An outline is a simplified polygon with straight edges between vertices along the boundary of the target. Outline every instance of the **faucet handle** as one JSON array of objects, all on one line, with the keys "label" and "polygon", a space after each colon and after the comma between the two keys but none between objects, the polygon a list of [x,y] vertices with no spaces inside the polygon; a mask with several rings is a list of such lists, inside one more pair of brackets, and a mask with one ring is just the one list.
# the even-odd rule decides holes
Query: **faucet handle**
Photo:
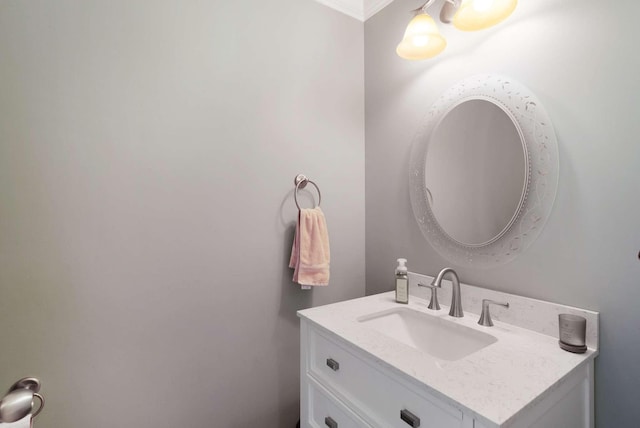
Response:
[{"label": "faucet handle", "polygon": [[489,310],[491,304],[502,306],[509,309],[509,302],[499,302],[488,299],[482,299],[482,310],[480,318],[477,324],[484,326],[492,326],[494,325],[491,318],[490,313],[490,308]]},{"label": "faucet handle", "polygon": [[418,283],[419,288],[420,287],[425,287],[431,289],[431,297],[430,302],[428,308],[434,310],[440,310],[440,306],[438,301],[437,292],[438,287],[434,285],[429,285]]}]

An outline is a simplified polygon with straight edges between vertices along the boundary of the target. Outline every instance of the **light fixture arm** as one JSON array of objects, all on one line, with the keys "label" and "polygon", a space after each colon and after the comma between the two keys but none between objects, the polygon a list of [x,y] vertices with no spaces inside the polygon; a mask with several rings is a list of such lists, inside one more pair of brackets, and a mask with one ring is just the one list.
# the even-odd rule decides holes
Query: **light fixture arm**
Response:
[{"label": "light fixture arm", "polygon": [[[430,6],[436,1],[434,0],[427,0],[423,5],[411,11],[412,12],[416,15],[422,13],[426,13],[426,9]],[[446,0],[448,1],[450,0]]]},{"label": "light fixture arm", "polygon": [[[453,16],[460,6],[462,0],[445,0],[442,6],[440,14],[440,21],[447,24],[451,23],[452,18]],[[423,13],[427,13],[427,9],[437,0],[427,0],[423,5],[418,8],[411,11],[415,15]]]},{"label": "light fixture arm", "polygon": [[446,24],[451,24],[453,17],[458,10],[461,4],[461,0],[445,0],[440,12],[440,21]]}]

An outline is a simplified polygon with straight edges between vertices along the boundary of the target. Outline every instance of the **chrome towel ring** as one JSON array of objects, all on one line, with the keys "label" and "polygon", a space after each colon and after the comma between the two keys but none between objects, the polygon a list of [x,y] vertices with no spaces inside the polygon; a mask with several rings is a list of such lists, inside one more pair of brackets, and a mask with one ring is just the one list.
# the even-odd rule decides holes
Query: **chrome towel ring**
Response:
[{"label": "chrome towel ring", "polygon": [[306,184],[311,184],[315,187],[318,194],[318,202],[316,208],[320,206],[321,202],[321,193],[319,188],[316,183],[310,180],[303,174],[298,174],[294,180],[295,187],[294,196],[295,203],[299,211],[301,208],[298,201],[298,190],[303,189],[308,185]]}]

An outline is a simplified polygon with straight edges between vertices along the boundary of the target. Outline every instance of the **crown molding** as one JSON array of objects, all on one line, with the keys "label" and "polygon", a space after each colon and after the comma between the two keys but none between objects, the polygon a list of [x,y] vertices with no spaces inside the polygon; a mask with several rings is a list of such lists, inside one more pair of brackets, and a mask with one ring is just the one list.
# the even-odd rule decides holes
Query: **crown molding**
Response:
[{"label": "crown molding", "polygon": [[363,5],[362,0],[315,0],[319,3],[343,13],[356,19],[362,21],[364,20]]},{"label": "crown molding", "polygon": [[363,0],[363,17],[364,17],[363,21],[367,20],[395,0]]},{"label": "crown molding", "polygon": [[365,21],[392,2],[394,0],[316,0],[317,2],[361,21]]}]

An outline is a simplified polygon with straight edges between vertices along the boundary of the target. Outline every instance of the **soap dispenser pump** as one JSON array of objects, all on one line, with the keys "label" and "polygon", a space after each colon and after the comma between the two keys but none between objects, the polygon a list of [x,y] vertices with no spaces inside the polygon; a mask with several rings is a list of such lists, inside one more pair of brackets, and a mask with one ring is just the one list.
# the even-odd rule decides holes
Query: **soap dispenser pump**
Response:
[{"label": "soap dispenser pump", "polygon": [[397,259],[398,265],[395,272],[396,301],[398,303],[407,304],[409,298],[408,277],[406,264],[407,260],[403,258]]}]

